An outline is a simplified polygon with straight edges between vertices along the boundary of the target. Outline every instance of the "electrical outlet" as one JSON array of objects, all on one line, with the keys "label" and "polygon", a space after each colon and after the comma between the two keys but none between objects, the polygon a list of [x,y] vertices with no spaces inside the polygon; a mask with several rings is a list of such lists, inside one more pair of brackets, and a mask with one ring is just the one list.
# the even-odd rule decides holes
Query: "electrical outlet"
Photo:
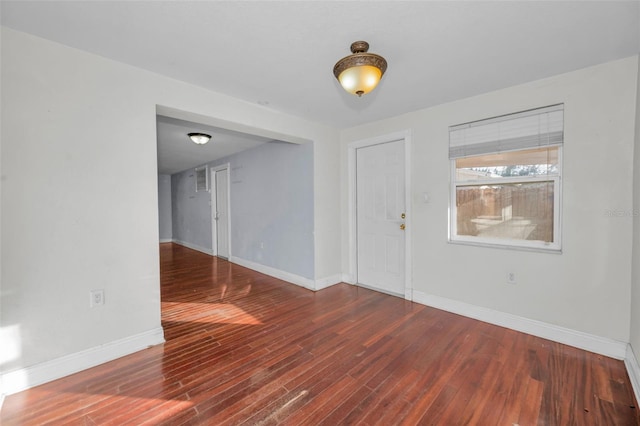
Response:
[{"label": "electrical outlet", "polygon": [[100,289],[96,290],[91,290],[90,293],[90,307],[94,307],[104,305],[105,301],[104,296],[104,291],[103,289]]},{"label": "electrical outlet", "polygon": [[507,275],[507,283],[512,284],[516,284],[516,277],[514,272],[508,272]]}]

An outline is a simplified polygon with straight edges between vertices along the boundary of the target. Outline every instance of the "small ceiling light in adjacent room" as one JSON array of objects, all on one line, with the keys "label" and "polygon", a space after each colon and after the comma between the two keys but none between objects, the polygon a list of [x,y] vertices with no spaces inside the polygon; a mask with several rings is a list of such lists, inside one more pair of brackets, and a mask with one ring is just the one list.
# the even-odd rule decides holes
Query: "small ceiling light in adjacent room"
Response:
[{"label": "small ceiling light in adjacent room", "polygon": [[335,64],[333,71],[335,76],[346,91],[359,97],[372,91],[378,84],[387,69],[387,62],[383,57],[372,53],[368,53],[369,45],[366,41],[357,41],[351,44],[351,49],[352,55],[343,58]]},{"label": "small ceiling light in adjacent room", "polygon": [[201,145],[205,144],[211,139],[211,135],[206,134],[202,133],[189,133],[188,135],[191,140],[195,143],[199,145]]}]

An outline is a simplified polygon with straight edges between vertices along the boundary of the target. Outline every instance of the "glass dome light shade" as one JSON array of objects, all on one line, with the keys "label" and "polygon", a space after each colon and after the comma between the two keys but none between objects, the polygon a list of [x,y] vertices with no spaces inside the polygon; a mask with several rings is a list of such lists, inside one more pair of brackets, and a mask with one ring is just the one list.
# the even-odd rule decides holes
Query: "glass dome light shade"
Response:
[{"label": "glass dome light shade", "polygon": [[189,133],[188,135],[191,140],[195,143],[199,145],[202,145],[207,143],[211,138],[211,136],[207,134],[201,133]]},{"label": "glass dome light shade", "polygon": [[342,87],[349,93],[361,96],[370,92],[377,86],[382,76],[382,73],[380,69],[374,66],[368,65],[362,65],[349,68],[343,71],[338,77],[338,79]]}]

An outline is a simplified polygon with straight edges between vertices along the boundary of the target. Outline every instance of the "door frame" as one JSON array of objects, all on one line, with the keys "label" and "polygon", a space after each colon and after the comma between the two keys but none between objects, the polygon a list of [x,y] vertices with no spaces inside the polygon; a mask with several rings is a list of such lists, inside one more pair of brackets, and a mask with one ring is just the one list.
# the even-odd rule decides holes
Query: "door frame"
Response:
[{"label": "door frame", "polygon": [[405,236],[405,273],[404,296],[405,300],[412,300],[412,246],[411,242],[412,228],[412,216],[411,168],[411,130],[405,130],[366,139],[352,142],[347,145],[348,177],[348,225],[349,269],[348,282],[352,284],[358,284],[357,251],[357,190],[356,181],[357,175],[356,171],[357,149],[401,140],[404,142],[405,182],[405,207],[406,217],[405,222],[407,229]]},{"label": "door frame", "polygon": [[228,224],[227,231],[229,258],[230,259],[232,254],[231,235],[230,195],[230,185],[231,181],[230,176],[230,169],[231,171],[230,163],[226,163],[218,166],[210,167],[210,199],[211,213],[210,213],[212,229],[212,250],[213,256],[218,256],[218,246],[217,242],[218,240],[217,223],[214,216],[217,209],[217,191],[216,172],[226,170],[227,174],[227,212]]}]

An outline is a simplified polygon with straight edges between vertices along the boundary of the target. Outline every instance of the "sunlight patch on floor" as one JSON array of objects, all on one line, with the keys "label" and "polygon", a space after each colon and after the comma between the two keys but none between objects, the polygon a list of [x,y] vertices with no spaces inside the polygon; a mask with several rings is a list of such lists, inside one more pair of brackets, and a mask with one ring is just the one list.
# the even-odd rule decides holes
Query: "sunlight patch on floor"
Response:
[{"label": "sunlight patch on floor", "polygon": [[255,325],[259,325],[263,324],[260,320],[236,305],[225,303],[196,303],[162,302],[163,320],[171,320],[172,316],[179,314],[181,322],[212,323]]}]

